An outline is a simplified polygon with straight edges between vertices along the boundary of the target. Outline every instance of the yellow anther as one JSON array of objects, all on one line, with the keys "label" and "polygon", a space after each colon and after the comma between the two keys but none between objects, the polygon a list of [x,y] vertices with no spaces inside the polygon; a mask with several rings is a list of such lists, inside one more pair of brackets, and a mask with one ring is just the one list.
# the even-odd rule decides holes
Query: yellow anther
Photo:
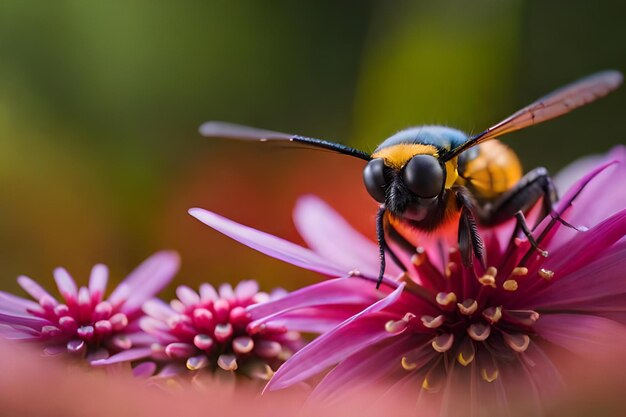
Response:
[{"label": "yellow anther", "polygon": [[492,324],[496,323],[501,319],[502,315],[502,306],[498,306],[496,307],[492,307],[485,309],[482,313],[483,317],[484,317]]},{"label": "yellow anther", "polygon": [[401,365],[405,370],[410,371],[416,369],[418,364],[413,362],[410,362],[408,358],[406,357],[402,357],[401,361]]},{"label": "yellow anther", "polygon": [[442,306],[446,306],[456,302],[457,301],[457,297],[455,293],[454,292],[444,293],[446,292],[441,292],[436,295],[436,302]]},{"label": "yellow anther", "polygon": [[518,283],[516,280],[510,279],[508,280],[506,280],[503,284],[503,289],[507,291],[516,291],[518,288]]},{"label": "yellow anther", "polygon": [[476,341],[482,341],[486,340],[489,336],[491,331],[491,327],[482,323],[474,323],[467,328],[467,332],[470,337]]},{"label": "yellow anther", "polygon": [[489,267],[488,267],[486,271],[486,275],[490,275],[494,277],[494,279],[497,275],[497,269],[495,267],[491,266]]},{"label": "yellow anther", "polygon": [[473,354],[467,357],[464,356],[462,352],[460,353],[459,353],[457,357],[457,361],[463,366],[466,366],[470,364],[474,359],[475,355]]},{"label": "yellow anther", "polygon": [[493,288],[496,288],[495,279],[495,277],[491,275],[486,274],[481,277],[477,280],[484,286],[489,286]]},{"label": "yellow anther", "polygon": [[511,273],[512,276],[526,276],[528,273],[528,268],[524,267],[515,267]]},{"label": "yellow anther", "polygon": [[543,268],[538,271],[539,276],[548,281],[552,279],[554,275],[554,272],[550,270],[544,269]]},{"label": "yellow anther", "polygon": [[495,369],[490,372],[485,368],[484,367],[481,371],[481,375],[483,380],[490,383],[494,381],[498,378],[498,371],[499,370]]},{"label": "yellow anther", "polygon": [[468,316],[473,314],[478,309],[478,305],[476,301],[477,300],[470,299],[466,299],[461,303],[457,303],[457,307],[458,307],[461,314],[468,315]]},{"label": "yellow anther", "polygon": [[450,333],[446,333],[438,336],[433,340],[431,344],[434,350],[440,353],[443,353],[449,350],[452,346],[454,342],[454,335]]},{"label": "yellow anther", "polygon": [[425,315],[421,317],[422,324],[426,327],[432,329],[440,327],[445,321],[445,317],[442,315],[435,317]]},{"label": "yellow anther", "polygon": [[525,334],[513,334],[503,333],[505,341],[510,348],[516,352],[521,353],[527,350],[529,346],[530,342],[530,337]]}]

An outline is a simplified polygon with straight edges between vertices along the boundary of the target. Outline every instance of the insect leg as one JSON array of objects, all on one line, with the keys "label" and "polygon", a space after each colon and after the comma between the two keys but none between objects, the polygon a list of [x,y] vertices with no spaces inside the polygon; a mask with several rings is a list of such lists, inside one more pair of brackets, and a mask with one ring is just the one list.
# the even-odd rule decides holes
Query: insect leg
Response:
[{"label": "insect leg", "polygon": [[485,267],[484,254],[484,245],[478,232],[473,211],[474,206],[465,189],[462,188],[457,190],[456,195],[457,203],[461,209],[461,213],[459,221],[458,234],[458,240],[459,248],[462,258],[463,263],[467,268],[472,265],[473,255],[477,258],[483,267]]},{"label": "insect leg", "polygon": [[384,219],[384,215],[386,211],[385,207],[381,206],[377,212],[376,221],[376,230],[379,249],[380,269],[376,288],[378,289],[382,282],[386,266],[385,252],[389,253],[392,259],[401,269],[406,271],[405,267],[397,256],[388,245],[385,238]]},{"label": "insect leg", "polygon": [[504,222],[514,217],[519,212],[526,212],[535,205],[538,200],[543,196],[542,213],[540,220],[547,215],[552,213],[552,208],[557,198],[556,190],[550,178],[546,169],[541,167],[528,172],[515,186],[505,193],[494,202],[484,207],[481,216],[481,222],[486,225],[496,225]]}]

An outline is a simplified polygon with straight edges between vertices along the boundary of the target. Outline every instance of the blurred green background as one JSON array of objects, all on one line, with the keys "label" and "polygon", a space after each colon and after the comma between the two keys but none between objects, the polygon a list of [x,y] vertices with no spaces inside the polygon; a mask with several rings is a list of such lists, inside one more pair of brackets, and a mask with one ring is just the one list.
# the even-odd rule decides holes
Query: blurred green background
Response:
[{"label": "blurred green background", "polygon": [[[152,252],[165,247],[180,250],[184,264],[176,282],[192,284],[258,278],[265,286],[280,285],[294,289],[317,277],[267,258],[229,240],[192,219],[185,211],[194,205],[206,208],[299,242],[289,216],[298,195],[313,192],[324,197],[366,233],[372,236],[375,207],[362,189],[361,162],[330,154],[205,140],[196,131],[204,120],[217,119],[331,139],[370,150],[395,131],[416,124],[441,123],[476,133],[551,90],[588,73],[607,68],[626,70],[626,7],[624,2],[574,0],[382,1],[114,1],[106,2],[1,0],[0,17],[0,288],[15,290],[14,277],[23,272],[49,284],[52,267],[64,265],[82,281],[95,261],[110,264],[116,281]],[[604,151],[626,139],[625,89],[570,116],[510,136],[506,142],[519,152],[526,168],[542,165],[554,172],[577,157]]]}]

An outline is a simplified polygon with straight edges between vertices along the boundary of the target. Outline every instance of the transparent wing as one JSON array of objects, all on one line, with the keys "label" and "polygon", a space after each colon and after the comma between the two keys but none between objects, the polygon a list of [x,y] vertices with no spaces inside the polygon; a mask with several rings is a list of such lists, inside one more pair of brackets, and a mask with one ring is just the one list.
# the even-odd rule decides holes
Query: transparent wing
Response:
[{"label": "transparent wing", "polygon": [[606,95],[620,86],[623,80],[623,76],[620,72],[611,70],[597,73],[584,78],[563,87],[543,97],[481,133],[472,137],[466,142],[449,152],[445,157],[449,159],[474,146],[491,139],[561,116],[575,109],[590,103]]},{"label": "transparent wing", "polygon": [[206,137],[256,141],[262,142],[273,141],[302,144],[309,147],[329,150],[334,152],[348,155],[369,161],[371,159],[368,153],[340,144],[324,140],[262,129],[225,122],[211,121],[203,124],[199,129],[200,134]]}]

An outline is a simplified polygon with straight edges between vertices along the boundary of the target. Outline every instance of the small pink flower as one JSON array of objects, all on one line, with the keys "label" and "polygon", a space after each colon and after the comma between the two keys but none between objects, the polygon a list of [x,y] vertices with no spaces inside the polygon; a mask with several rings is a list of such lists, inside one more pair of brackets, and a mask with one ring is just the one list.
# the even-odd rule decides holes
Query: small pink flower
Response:
[{"label": "small pink flower", "polygon": [[583,176],[579,170],[571,169],[558,181],[572,185],[555,209],[570,224],[587,226],[587,232],[573,231],[548,216],[535,230],[548,254],[547,258],[532,249],[527,239],[512,235],[514,222],[480,231],[485,243],[488,270],[463,268],[456,242],[427,242],[402,258],[407,268],[406,275],[390,268],[379,293],[369,283],[377,277],[376,245],[354,231],[325,204],[309,196],[299,203],[294,220],[311,250],[230,221],[198,208],[189,212],[204,223],[253,248],[287,262],[331,276],[346,276],[311,286],[261,306],[266,317],[261,323],[287,325],[299,310],[320,309],[327,313],[318,320],[323,334],[294,355],[276,373],[266,387],[271,390],[288,387],[330,369],[314,390],[312,399],[337,399],[375,382],[392,391],[415,396],[417,404],[439,402],[443,414],[469,415],[504,412],[511,397],[522,398],[529,408],[540,409],[544,400],[563,385],[551,354],[555,347],[586,355],[604,354],[626,340],[626,280],[623,272],[626,268],[626,194],[614,187],[626,181],[626,148],[618,147]]},{"label": "small pink flower", "polygon": [[142,304],[166,286],[178,270],[179,260],[177,253],[164,251],[155,254],[141,264],[105,299],[108,271],[105,265],[100,264],[93,266],[88,286],[79,288],[68,272],[62,268],[54,269],[54,278],[63,300],[59,301],[33,280],[25,276],[18,277],[18,283],[36,302],[0,291],[0,334],[7,338],[41,343],[45,346],[44,351],[49,354],[68,352],[75,355],[86,356],[90,362],[121,352],[130,359],[148,348],[150,339],[139,327]]},{"label": "small pink flower", "polygon": [[[260,292],[256,281],[242,281],[233,289],[230,284],[222,284],[217,291],[211,284],[202,284],[197,292],[186,286],[177,287],[177,297],[168,304],[156,298],[148,301],[142,306],[146,316],[141,319],[140,327],[155,339],[150,352],[146,352],[144,358],[154,360],[163,367],[159,375],[170,376],[185,370],[198,371],[203,369],[233,371],[252,377],[268,379],[279,366],[296,351],[303,346],[304,342],[299,333],[287,327],[275,324],[270,325],[250,326],[253,316],[248,312],[268,301],[278,300],[287,293],[277,289],[270,294]],[[145,362],[137,372],[145,373],[154,371],[157,367],[156,363]],[[108,364],[127,360],[122,354],[95,363]]]}]

